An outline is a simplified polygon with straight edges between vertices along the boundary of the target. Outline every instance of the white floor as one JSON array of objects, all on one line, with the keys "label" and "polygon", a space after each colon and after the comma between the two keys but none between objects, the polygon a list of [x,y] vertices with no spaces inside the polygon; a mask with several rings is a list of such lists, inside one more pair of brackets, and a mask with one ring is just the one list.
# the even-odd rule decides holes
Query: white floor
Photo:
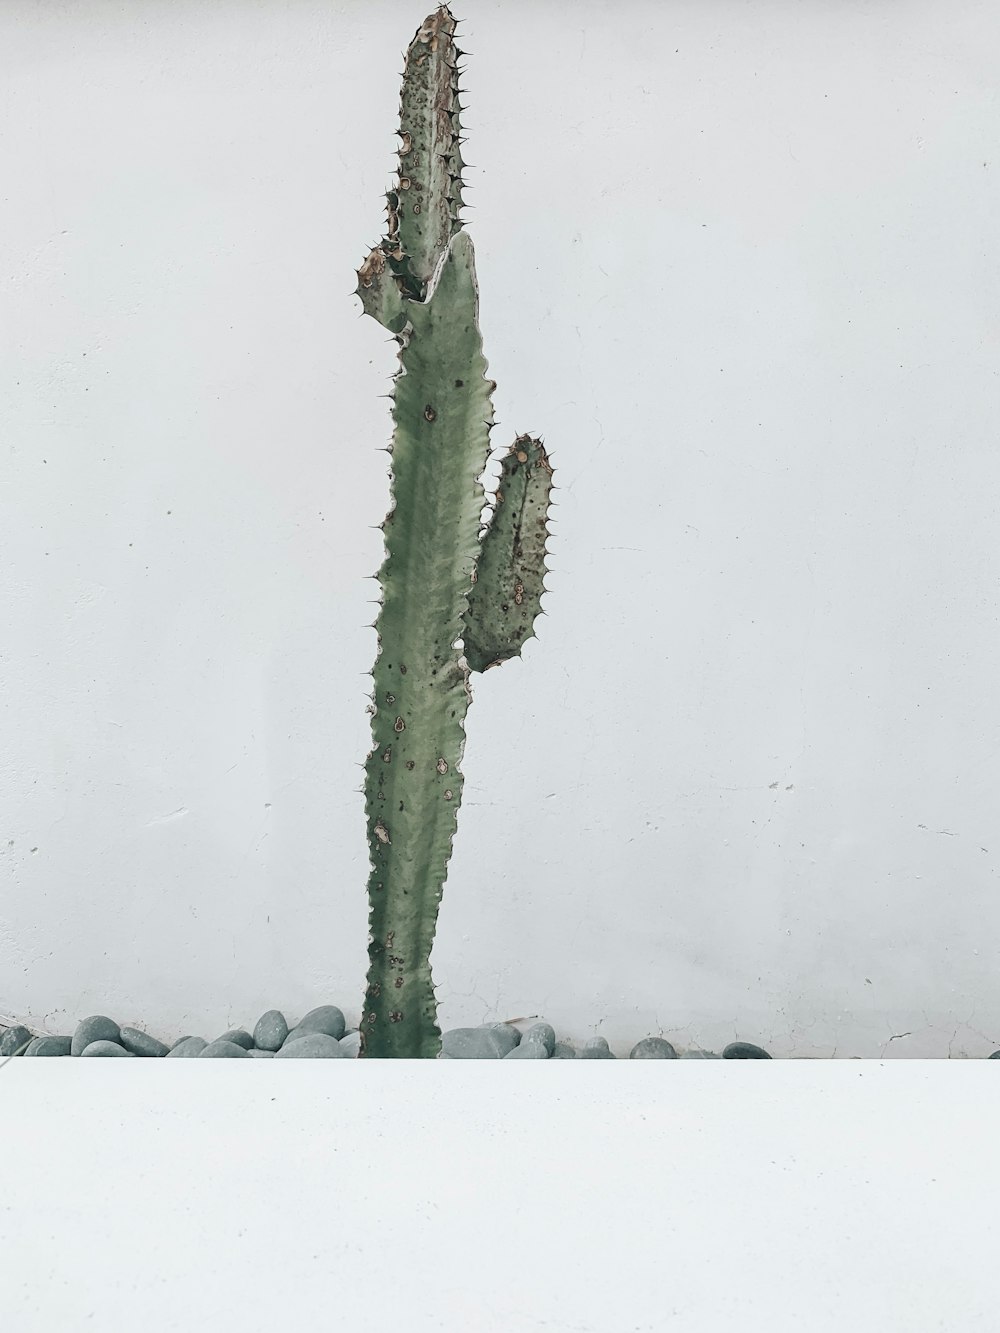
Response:
[{"label": "white floor", "polygon": [[631,1062],[498,1069],[490,1063],[190,1062],[12,1061],[0,1070],[0,1324],[12,1333],[121,1333],[398,1330],[402,1333],[730,1333],[995,1333],[1000,1165],[1000,1066],[989,1062]]}]

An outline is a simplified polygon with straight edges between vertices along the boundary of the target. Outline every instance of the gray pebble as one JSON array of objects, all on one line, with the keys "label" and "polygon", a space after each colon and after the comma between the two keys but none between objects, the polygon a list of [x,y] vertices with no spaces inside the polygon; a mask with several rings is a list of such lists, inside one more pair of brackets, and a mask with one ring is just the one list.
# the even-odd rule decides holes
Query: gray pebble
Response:
[{"label": "gray pebble", "polygon": [[345,1058],[338,1040],[326,1033],[312,1032],[303,1035],[297,1040],[289,1044],[287,1043],[277,1052],[275,1058]]},{"label": "gray pebble", "polygon": [[520,1059],[549,1059],[549,1053],[542,1041],[529,1040],[526,1036],[518,1046],[509,1051],[503,1058],[507,1060]]},{"label": "gray pebble", "polygon": [[629,1059],[678,1059],[676,1050],[670,1042],[660,1037],[648,1037],[639,1041],[632,1049]]},{"label": "gray pebble", "polygon": [[200,1052],[200,1058],[232,1058],[239,1057],[246,1058],[248,1054],[246,1048],[233,1042],[220,1038],[206,1045]]},{"label": "gray pebble", "polygon": [[588,1040],[581,1049],[578,1055],[578,1059],[612,1059],[616,1058],[610,1050],[607,1040],[602,1037],[598,1036]]},{"label": "gray pebble", "polygon": [[262,1015],[255,1026],[253,1033],[253,1044],[257,1049],[274,1052],[280,1048],[289,1032],[289,1026],[283,1014],[277,1010],[270,1010]]},{"label": "gray pebble", "polygon": [[721,1056],[705,1050],[695,1048],[684,1052],[678,1057],[681,1059],[720,1059]]},{"label": "gray pebble", "polygon": [[13,1056],[19,1052],[23,1054],[24,1049],[33,1039],[32,1035],[28,1029],[22,1025],[16,1025],[5,1030],[0,1040],[0,1057]]},{"label": "gray pebble", "polygon": [[166,1058],[183,1058],[198,1057],[208,1044],[205,1039],[199,1036],[188,1036],[178,1040],[171,1048]]},{"label": "gray pebble", "polygon": [[253,1048],[246,1052],[249,1057],[262,1058],[273,1058],[277,1052],[270,1050]]},{"label": "gray pebble", "polygon": [[578,1058],[576,1050],[569,1043],[556,1042],[550,1059],[567,1059],[574,1060]]},{"label": "gray pebble", "polygon": [[727,1044],[722,1053],[722,1057],[726,1059],[771,1059],[770,1055],[761,1047],[751,1043],[738,1041]]},{"label": "gray pebble", "polygon": [[481,1024],[480,1027],[499,1032],[504,1040],[512,1038],[519,1043],[522,1035],[519,1029],[515,1026],[507,1022],[499,1021],[493,1021]]},{"label": "gray pebble", "polygon": [[77,1026],[73,1034],[71,1054],[78,1057],[86,1047],[97,1040],[120,1041],[120,1026],[105,1015],[95,1015],[83,1019]]},{"label": "gray pebble", "polygon": [[136,1058],[116,1041],[100,1039],[91,1043],[80,1053],[82,1057],[113,1057]]},{"label": "gray pebble", "polygon": [[1000,1050],[997,1050],[990,1055],[987,1059],[1000,1059]]},{"label": "gray pebble", "polygon": [[540,1042],[545,1048],[547,1056],[551,1056],[555,1045],[555,1031],[551,1025],[544,1022],[534,1024],[522,1034],[522,1044],[526,1041]]},{"label": "gray pebble", "polygon": [[226,1041],[236,1045],[241,1046],[245,1051],[251,1049],[254,1045],[254,1039],[252,1035],[243,1029],[231,1029],[224,1033],[216,1040],[221,1041]]},{"label": "gray pebble", "polygon": [[337,1040],[344,1036],[346,1028],[346,1022],[343,1012],[334,1005],[325,1005],[313,1009],[302,1018],[296,1026],[296,1030],[300,1032],[321,1033],[328,1035]]},{"label": "gray pebble", "polygon": [[72,1038],[67,1035],[43,1035],[34,1038],[24,1052],[25,1056],[68,1056],[71,1052]]},{"label": "gray pebble", "polygon": [[471,1028],[459,1028],[450,1030],[442,1035],[442,1053],[456,1059],[502,1059],[520,1043],[520,1033],[510,1025],[497,1024]]},{"label": "gray pebble", "polygon": [[357,1058],[360,1052],[361,1038],[361,1032],[356,1030],[346,1033],[339,1043],[343,1055],[348,1058]]},{"label": "gray pebble", "polygon": [[135,1028],[124,1026],[120,1032],[120,1043],[128,1051],[137,1056],[146,1057],[165,1057],[170,1049],[166,1044],[152,1036]]}]

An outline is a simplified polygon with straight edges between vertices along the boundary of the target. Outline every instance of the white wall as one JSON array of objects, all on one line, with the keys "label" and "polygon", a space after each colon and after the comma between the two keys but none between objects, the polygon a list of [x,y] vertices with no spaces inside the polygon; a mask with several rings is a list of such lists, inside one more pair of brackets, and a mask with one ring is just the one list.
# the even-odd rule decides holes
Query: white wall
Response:
[{"label": "white wall", "polygon": [[[521,659],[474,682],[463,810],[433,958],[445,1024],[541,1013],[571,1037],[603,1032],[620,1051],[648,1031],[715,1047],[739,1034],[783,1055],[981,1056],[1000,1043],[997,621],[998,199],[997,102],[1000,14],[992,3],[574,3],[470,2],[464,5],[471,198],[487,355],[497,380],[498,450],[520,429],[544,433],[561,488],[545,622]],[[367,853],[361,792],[375,584],[387,490],[388,387],[395,351],[352,296],[354,269],[380,233],[382,192],[391,180],[401,52],[424,12],[410,4],[72,0],[44,6],[11,0],[0,9],[3,331],[0,1014],[57,1031],[98,1010],[171,1037],[333,1000],[357,1016],[365,970]]]}]

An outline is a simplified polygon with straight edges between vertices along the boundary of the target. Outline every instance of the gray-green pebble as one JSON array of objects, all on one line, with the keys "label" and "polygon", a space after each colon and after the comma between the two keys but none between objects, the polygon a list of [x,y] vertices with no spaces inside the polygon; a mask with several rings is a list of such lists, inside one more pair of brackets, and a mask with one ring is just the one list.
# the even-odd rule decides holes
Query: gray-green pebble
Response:
[{"label": "gray-green pebble", "polygon": [[228,1031],[222,1034],[217,1040],[222,1041],[227,1041],[242,1047],[246,1050],[251,1049],[254,1045],[254,1038],[250,1033],[243,1029],[237,1028]]},{"label": "gray-green pebble", "polygon": [[346,1022],[343,1012],[334,1005],[324,1005],[313,1009],[302,1018],[296,1026],[297,1032],[320,1033],[328,1035],[338,1040],[344,1036],[346,1029]]},{"label": "gray-green pebble", "polygon": [[273,1058],[277,1052],[270,1050],[253,1048],[247,1052],[247,1056],[254,1058]]},{"label": "gray-green pebble", "polygon": [[200,1053],[200,1058],[232,1058],[239,1057],[246,1058],[248,1053],[246,1048],[233,1042],[220,1038],[206,1045]]},{"label": "gray-green pebble", "polygon": [[629,1059],[678,1059],[676,1050],[670,1042],[660,1037],[648,1037],[639,1041],[632,1049]]},{"label": "gray-green pebble", "polygon": [[286,1044],[275,1054],[275,1058],[344,1058],[338,1040],[326,1033],[318,1032],[304,1033],[298,1040]]},{"label": "gray-green pebble", "polygon": [[72,1042],[72,1038],[68,1035],[55,1035],[47,1034],[34,1038],[24,1052],[25,1056],[42,1056],[49,1057],[70,1055]]},{"label": "gray-green pebble", "polygon": [[561,1042],[556,1042],[550,1059],[567,1059],[574,1060],[578,1058],[576,1050],[570,1044]]},{"label": "gray-green pebble", "polygon": [[82,1020],[73,1032],[71,1054],[78,1057],[85,1048],[94,1042],[100,1040],[120,1042],[120,1026],[106,1015],[93,1015]]},{"label": "gray-green pebble", "polygon": [[490,1024],[474,1028],[457,1028],[445,1032],[442,1037],[442,1052],[451,1058],[460,1059],[502,1059],[520,1043],[520,1034],[515,1028],[505,1024]]},{"label": "gray-green pebble", "polygon": [[253,1044],[258,1050],[277,1051],[281,1046],[289,1032],[289,1026],[283,1014],[277,1010],[270,1010],[262,1015],[255,1026],[253,1033]]},{"label": "gray-green pebble", "polygon": [[578,1055],[579,1059],[612,1059],[616,1058],[610,1050],[607,1040],[602,1037],[598,1036],[588,1040],[581,1049]]},{"label": "gray-green pebble", "polygon": [[199,1036],[187,1036],[177,1041],[170,1050],[166,1058],[185,1058],[198,1057],[208,1044],[206,1040]]},{"label": "gray-green pebble", "polygon": [[165,1057],[170,1049],[167,1044],[148,1034],[133,1027],[123,1026],[120,1031],[120,1042],[125,1049],[137,1057]]},{"label": "gray-green pebble", "polygon": [[549,1053],[542,1041],[530,1040],[525,1035],[519,1045],[508,1052],[503,1058],[507,1060],[522,1059],[549,1059]]},{"label": "gray-green pebble", "polygon": [[135,1058],[133,1054],[118,1043],[113,1041],[101,1039],[91,1043],[79,1054],[83,1057]]},{"label": "gray-green pebble", "polygon": [[32,1035],[28,1029],[22,1025],[16,1025],[7,1029],[0,1038],[0,1057],[12,1056],[18,1053],[24,1054],[24,1049],[33,1039]]},{"label": "gray-green pebble", "polygon": [[356,1058],[360,1055],[361,1035],[359,1030],[346,1033],[340,1040],[339,1044],[343,1055],[348,1058]]},{"label": "gray-green pebble", "polygon": [[551,1055],[555,1046],[555,1030],[549,1023],[539,1022],[526,1029],[522,1036],[522,1043],[526,1041],[540,1042],[545,1047],[547,1055]]},{"label": "gray-green pebble", "polygon": [[746,1042],[737,1041],[727,1044],[722,1053],[722,1057],[726,1059],[772,1059],[767,1051],[758,1045]]}]

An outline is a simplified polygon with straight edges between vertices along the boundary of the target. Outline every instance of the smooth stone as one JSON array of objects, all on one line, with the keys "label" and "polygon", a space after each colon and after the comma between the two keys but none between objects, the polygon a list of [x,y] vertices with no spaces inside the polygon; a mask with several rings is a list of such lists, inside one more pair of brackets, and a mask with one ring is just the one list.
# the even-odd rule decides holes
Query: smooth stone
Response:
[{"label": "smooth stone", "polygon": [[33,1039],[32,1035],[28,1029],[22,1025],[17,1025],[6,1029],[0,1039],[0,1057],[13,1056],[19,1052],[23,1054],[25,1048]]},{"label": "smooth stone", "polygon": [[[1000,1059],[1000,1050],[997,1050],[990,1055],[987,1059]],[[2,1053],[2,1050],[0,1050],[0,1053]]]},{"label": "smooth stone", "polygon": [[648,1037],[641,1040],[633,1047],[629,1059],[677,1059],[677,1053],[673,1045],[668,1041],[659,1037]]},{"label": "smooth stone", "polygon": [[239,1046],[246,1050],[251,1049],[254,1045],[254,1038],[250,1033],[243,1029],[238,1028],[227,1031],[215,1040],[222,1041],[226,1041]]},{"label": "smooth stone", "polygon": [[342,1054],[347,1058],[358,1058],[360,1053],[361,1039],[361,1035],[360,1031],[354,1031],[346,1033],[339,1043]]},{"label": "smooth stone", "polygon": [[336,1038],[322,1032],[308,1032],[290,1044],[286,1044],[275,1054],[275,1058],[344,1058],[339,1042]]},{"label": "smooth stone", "polygon": [[338,1007],[331,1005],[325,1005],[313,1009],[302,1018],[296,1026],[296,1030],[300,1032],[317,1033],[328,1035],[338,1040],[345,1035],[346,1027],[346,1021],[343,1013]]},{"label": "smooth stone", "polygon": [[274,1052],[280,1048],[289,1032],[289,1026],[283,1014],[277,1010],[270,1010],[262,1015],[255,1026],[253,1033],[253,1044],[259,1050]]},{"label": "smooth stone", "polygon": [[679,1057],[681,1059],[719,1059],[722,1057],[714,1053],[699,1049],[692,1049],[683,1052]]},{"label": "smooth stone", "polygon": [[581,1049],[578,1055],[578,1059],[612,1059],[616,1058],[610,1050],[607,1040],[599,1036],[588,1040]]},{"label": "smooth stone", "polygon": [[100,1039],[91,1043],[80,1053],[82,1057],[114,1057],[135,1058],[134,1055],[117,1042],[104,1039]]},{"label": "smooth stone", "polygon": [[556,1042],[550,1058],[555,1059],[565,1059],[574,1060],[578,1058],[576,1050],[569,1043]]},{"label": "smooth stone", "polygon": [[521,1038],[522,1045],[525,1041],[540,1042],[545,1048],[547,1056],[551,1056],[555,1046],[555,1030],[549,1023],[540,1022],[526,1029]]},{"label": "smooth stone", "polygon": [[87,1046],[100,1039],[119,1043],[120,1035],[120,1026],[109,1017],[102,1015],[94,1015],[81,1020],[73,1033],[71,1054],[75,1056],[80,1055]]},{"label": "smooth stone", "polygon": [[198,1057],[208,1044],[206,1040],[199,1036],[188,1036],[178,1040],[169,1051],[166,1058],[183,1058]]},{"label": "smooth stone", "polygon": [[200,1053],[200,1058],[232,1058],[239,1057],[246,1058],[248,1054],[247,1049],[241,1045],[220,1038],[206,1045]]},{"label": "smooth stone", "polygon": [[550,1054],[541,1040],[530,1040],[525,1036],[519,1045],[507,1053],[502,1059],[508,1060],[521,1059],[548,1059]]},{"label": "smooth stone", "polygon": [[191,1034],[186,1034],[177,1038],[170,1046],[170,1050],[173,1050],[184,1042],[191,1040]]},{"label": "smooth stone", "polygon": [[247,1055],[250,1057],[261,1058],[272,1058],[276,1055],[276,1051],[265,1049],[259,1049],[255,1048],[247,1051]]},{"label": "smooth stone", "polygon": [[502,1059],[520,1043],[520,1034],[508,1025],[499,1024],[472,1028],[460,1028],[449,1030],[442,1035],[442,1053],[456,1059]]},{"label": "smooth stone", "polygon": [[751,1043],[738,1041],[727,1044],[722,1053],[722,1059],[771,1059],[770,1055],[761,1047]]},{"label": "smooth stone", "polygon": [[502,1040],[506,1041],[512,1038],[519,1044],[522,1038],[520,1030],[514,1025],[504,1022],[490,1022],[479,1025],[483,1028],[500,1032]]},{"label": "smooth stone", "polygon": [[34,1038],[23,1054],[30,1056],[44,1056],[48,1057],[61,1056],[67,1056],[71,1054],[72,1038],[68,1035],[51,1035],[47,1034]]},{"label": "smooth stone", "polygon": [[125,1049],[137,1057],[165,1057],[168,1053],[170,1048],[163,1042],[140,1030],[125,1025],[120,1031],[120,1042]]}]

